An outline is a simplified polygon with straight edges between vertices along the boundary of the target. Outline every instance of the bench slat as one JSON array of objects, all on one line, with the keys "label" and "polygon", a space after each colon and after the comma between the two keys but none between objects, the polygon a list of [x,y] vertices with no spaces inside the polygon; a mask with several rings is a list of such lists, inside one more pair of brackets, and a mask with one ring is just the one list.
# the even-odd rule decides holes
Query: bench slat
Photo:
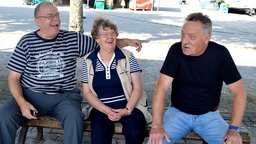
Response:
[{"label": "bench slat", "polygon": [[[40,116],[42,117],[38,117],[38,119],[34,120],[29,120],[24,123],[21,127],[20,133],[18,139],[18,144],[24,144],[26,139],[27,132],[29,127],[37,127],[39,135],[38,136],[42,138],[43,137],[43,133],[42,128],[57,129],[62,129],[60,122],[56,119],[52,117],[46,116]],[[203,140],[199,135],[194,132],[191,132],[182,139],[184,140],[192,140],[203,141]],[[243,144],[250,144],[250,137],[248,133],[249,132],[242,132],[241,135],[243,142]],[[117,123],[119,122],[115,123],[115,134],[122,134],[122,127],[121,123]],[[91,121],[85,120],[84,123],[84,131],[90,132],[91,131],[90,122]],[[150,129],[150,125],[147,125],[146,130],[147,128],[146,137],[148,137]]]}]

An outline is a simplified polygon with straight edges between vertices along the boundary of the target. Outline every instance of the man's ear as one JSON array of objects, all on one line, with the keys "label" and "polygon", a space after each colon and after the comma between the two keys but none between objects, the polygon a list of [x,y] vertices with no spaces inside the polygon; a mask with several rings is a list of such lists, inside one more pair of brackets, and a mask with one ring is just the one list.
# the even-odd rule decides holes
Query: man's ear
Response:
[{"label": "man's ear", "polygon": [[34,19],[34,20],[37,25],[39,26],[40,20],[37,18]]},{"label": "man's ear", "polygon": [[205,37],[205,44],[206,44],[210,41],[211,37],[210,33],[209,35],[208,33]]}]

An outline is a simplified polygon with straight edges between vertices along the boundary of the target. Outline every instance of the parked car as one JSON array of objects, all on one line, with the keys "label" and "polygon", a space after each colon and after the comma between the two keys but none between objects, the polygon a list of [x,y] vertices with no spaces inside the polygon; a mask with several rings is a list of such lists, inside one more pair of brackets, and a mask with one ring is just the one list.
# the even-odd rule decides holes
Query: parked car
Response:
[{"label": "parked car", "polygon": [[32,0],[23,0],[23,5],[32,5]]},{"label": "parked car", "polygon": [[186,0],[179,0],[179,4],[186,4]]},{"label": "parked car", "polygon": [[235,10],[246,13],[247,14],[251,15],[255,15],[256,11],[256,4],[255,0],[225,0],[225,4],[227,5],[230,10]]}]

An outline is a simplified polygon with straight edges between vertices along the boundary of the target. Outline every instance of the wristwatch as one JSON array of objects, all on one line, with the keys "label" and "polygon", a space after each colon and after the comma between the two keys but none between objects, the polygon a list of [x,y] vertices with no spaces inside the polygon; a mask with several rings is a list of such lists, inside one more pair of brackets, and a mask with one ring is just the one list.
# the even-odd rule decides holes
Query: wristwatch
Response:
[{"label": "wristwatch", "polygon": [[230,125],[228,129],[231,129],[235,130],[240,134],[241,133],[241,129],[237,126],[234,126]]},{"label": "wristwatch", "polygon": [[127,110],[129,116],[130,114],[131,116],[131,111],[128,107],[124,108]]}]

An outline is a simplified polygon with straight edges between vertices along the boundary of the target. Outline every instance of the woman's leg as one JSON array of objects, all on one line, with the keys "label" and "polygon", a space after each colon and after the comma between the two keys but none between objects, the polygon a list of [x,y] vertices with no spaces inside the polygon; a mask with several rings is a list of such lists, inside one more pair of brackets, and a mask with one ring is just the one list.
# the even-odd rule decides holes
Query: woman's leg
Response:
[{"label": "woman's leg", "polygon": [[125,137],[126,144],[142,144],[144,140],[146,129],[146,121],[144,116],[142,112],[136,108],[135,108],[132,113],[131,115],[124,117],[121,120],[121,122],[123,126],[123,133]]},{"label": "woman's leg", "polygon": [[112,139],[114,132],[114,123],[108,119],[107,115],[106,115],[103,113],[94,109],[91,112],[90,116],[92,132],[91,130],[91,140],[92,144],[112,144]]}]

